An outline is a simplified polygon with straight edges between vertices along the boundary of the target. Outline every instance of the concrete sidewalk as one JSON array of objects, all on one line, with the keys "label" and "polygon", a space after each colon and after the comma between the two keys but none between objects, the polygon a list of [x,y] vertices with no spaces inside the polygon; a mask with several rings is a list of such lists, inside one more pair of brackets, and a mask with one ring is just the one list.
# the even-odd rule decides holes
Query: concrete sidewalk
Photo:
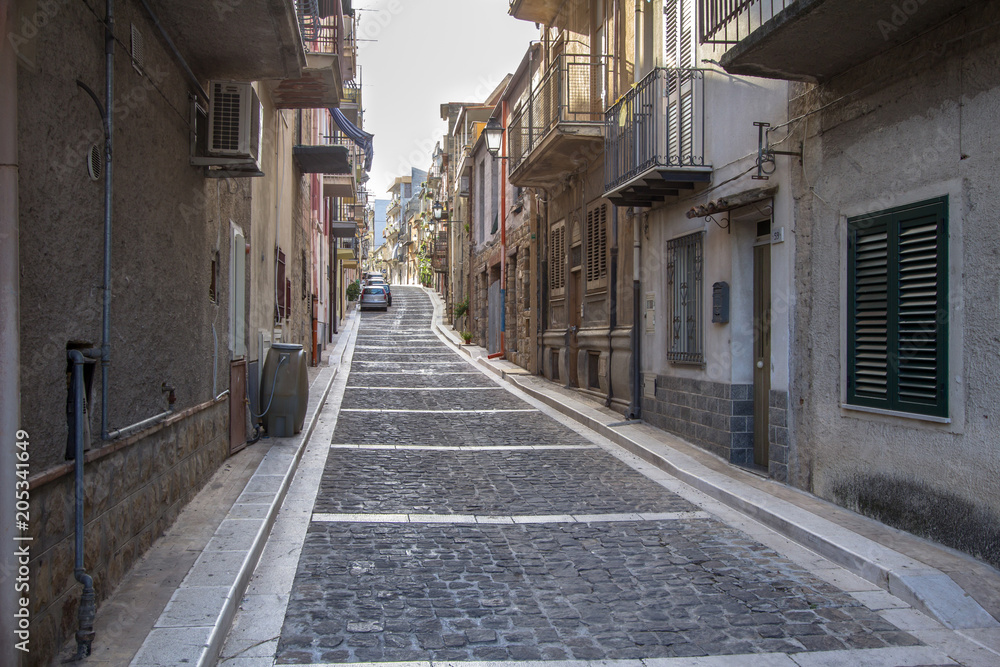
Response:
[{"label": "concrete sidewalk", "polygon": [[801,491],[737,467],[666,432],[642,423],[624,423],[622,416],[586,396],[535,375],[508,361],[488,358],[485,348],[463,344],[458,333],[442,322],[443,304],[439,296],[428,291],[436,307],[435,328],[444,338],[478,364],[535,399],[597,433],[632,454],[716,500],[857,575],[996,654],[996,665],[1000,660],[1000,572],[967,555],[885,525]]},{"label": "concrete sidewalk", "polygon": [[[230,457],[181,513],[176,521],[130,572],[115,592],[98,607],[92,656],[79,664],[113,667],[132,665],[136,667],[214,664],[290,484],[357,327],[357,311],[353,311],[318,365],[308,369],[310,388],[305,424],[301,433],[291,438],[265,438]],[[56,665],[75,652],[75,641],[70,641],[52,663]]]}]

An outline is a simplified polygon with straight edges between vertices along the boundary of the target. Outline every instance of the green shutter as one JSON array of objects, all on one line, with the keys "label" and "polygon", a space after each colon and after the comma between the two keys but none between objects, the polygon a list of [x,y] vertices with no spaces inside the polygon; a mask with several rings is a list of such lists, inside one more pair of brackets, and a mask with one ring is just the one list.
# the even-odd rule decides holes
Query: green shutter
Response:
[{"label": "green shutter", "polygon": [[858,405],[943,417],[947,417],[947,334],[948,328],[947,197],[849,220],[848,295],[848,403]]}]

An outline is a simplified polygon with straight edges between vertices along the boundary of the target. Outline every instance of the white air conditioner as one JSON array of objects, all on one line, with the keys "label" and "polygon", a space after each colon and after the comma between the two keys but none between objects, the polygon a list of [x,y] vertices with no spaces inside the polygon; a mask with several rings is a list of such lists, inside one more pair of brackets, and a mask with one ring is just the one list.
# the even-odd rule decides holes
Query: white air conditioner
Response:
[{"label": "white air conditioner", "polygon": [[257,93],[249,82],[211,81],[210,92],[206,154],[216,157],[237,158],[259,162],[262,138],[262,107]]}]

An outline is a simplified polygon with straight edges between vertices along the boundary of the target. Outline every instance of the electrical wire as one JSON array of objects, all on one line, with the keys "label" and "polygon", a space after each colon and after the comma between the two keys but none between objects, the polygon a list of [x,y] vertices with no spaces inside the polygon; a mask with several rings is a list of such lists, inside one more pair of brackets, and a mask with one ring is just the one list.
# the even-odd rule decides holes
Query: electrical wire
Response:
[{"label": "electrical wire", "polygon": [[[185,114],[178,110],[145,69],[133,59],[132,64],[150,84],[162,98],[166,104],[181,120],[182,124],[186,127],[190,124],[189,118]],[[107,23],[94,9],[87,0],[80,0],[83,4],[94,16],[99,24],[107,30]],[[132,48],[128,45],[113,32],[111,32],[113,40],[129,54]]]}]

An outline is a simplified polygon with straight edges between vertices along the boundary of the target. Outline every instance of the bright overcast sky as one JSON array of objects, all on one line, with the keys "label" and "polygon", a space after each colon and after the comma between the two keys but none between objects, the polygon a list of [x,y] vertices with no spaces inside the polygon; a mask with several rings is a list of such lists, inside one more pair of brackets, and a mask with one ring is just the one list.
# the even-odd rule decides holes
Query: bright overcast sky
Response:
[{"label": "bright overcast sky", "polygon": [[440,118],[439,104],[447,102],[481,102],[500,82],[504,76],[517,68],[531,40],[539,38],[534,23],[517,20],[507,14],[508,0],[355,0],[359,25],[358,38],[378,41],[359,41],[359,57],[363,78],[364,130],[375,134],[375,156],[368,188],[377,198],[387,198],[386,191],[396,176],[408,173],[411,166],[427,170],[434,144],[440,140],[448,126]]}]

